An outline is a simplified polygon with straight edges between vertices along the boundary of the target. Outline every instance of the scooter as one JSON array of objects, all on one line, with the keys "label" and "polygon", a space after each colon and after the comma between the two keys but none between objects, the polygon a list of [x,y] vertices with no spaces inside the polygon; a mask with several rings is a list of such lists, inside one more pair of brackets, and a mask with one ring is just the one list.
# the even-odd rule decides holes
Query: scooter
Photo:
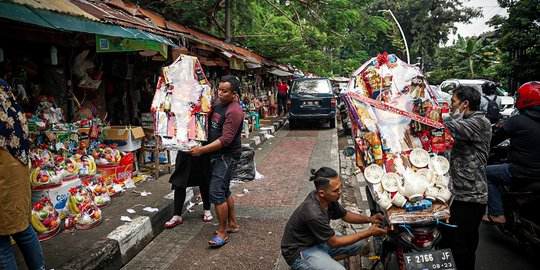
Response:
[{"label": "scooter", "polygon": [[[437,244],[441,240],[442,236],[438,228],[441,222],[429,221],[431,222],[416,223],[412,224],[408,223],[386,226],[388,230],[388,235],[384,238],[375,238],[374,241],[377,255],[378,253],[380,260],[373,265],[372,270],[381,262],[386,270],[425,269],[455,269],[455,265],[450,249],[438,249]],[[375,203],[370,189],[366,187],[367,200],[372,214],[377,213],[382,213],[380,207]]]}]

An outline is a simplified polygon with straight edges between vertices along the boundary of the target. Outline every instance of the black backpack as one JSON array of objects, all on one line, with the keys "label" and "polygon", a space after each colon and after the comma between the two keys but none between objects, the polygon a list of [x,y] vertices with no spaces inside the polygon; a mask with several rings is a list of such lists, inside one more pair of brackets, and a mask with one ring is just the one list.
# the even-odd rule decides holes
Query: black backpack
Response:
[{"label": "black backpack", "polygon": [[497,123],[501,117],[499,105],[496,103],[497,96],[494,96],[493,100],[489,99],[487,96],[483,96],[487,101],[488,103],[486,111],[486,118],[488,118],[491,123],[492,124]]}]

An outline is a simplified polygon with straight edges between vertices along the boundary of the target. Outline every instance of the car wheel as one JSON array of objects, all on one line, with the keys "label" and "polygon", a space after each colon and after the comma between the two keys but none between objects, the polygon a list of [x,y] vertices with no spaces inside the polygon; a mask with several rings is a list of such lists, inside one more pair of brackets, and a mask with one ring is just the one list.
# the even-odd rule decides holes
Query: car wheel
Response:
[{"label": "car wheel", "polygon": [[297,124],[295,120],[290,119],[289,122],[289,127],[291,130],[296,128]]},{"label": "car wheel", "polygon": [[330,122],[330,128],[335,128],[336,127],[335,123],[335,119],[331,119],[329,120]]}]

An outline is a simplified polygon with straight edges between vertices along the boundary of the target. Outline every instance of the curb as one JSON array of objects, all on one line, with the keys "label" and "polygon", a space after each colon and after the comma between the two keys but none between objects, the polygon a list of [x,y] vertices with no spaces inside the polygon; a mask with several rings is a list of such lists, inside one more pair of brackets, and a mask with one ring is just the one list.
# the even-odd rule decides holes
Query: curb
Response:
[{"label": "curb", "polygon": [[244,145],[250,147],[254,149],[259,147],[261,145],[267,140],[267,136],[265,135],[271,135],[281,128],[285,123],[285,119],[278,119],[277,121],[272,124],[274,125],[261,127],[258,131],[252,133],[253,135],[250,134],[249,143],[245,143]]},{"label": "curb", "polygon": [[[141,251],[156,237],[165,229],[163,224],[168,221],[173,210],[173,191],[164,195],[156,207],[159,211],[143,216],[139,216],[135,218],[130,222],[120,226],[110,233],[103,239],[99,239],[85,250],[85,256],[78,256],[63,265],[57,269],[120,269],[132,259]],[[254,148],[258,147],[266,141],[266,136],[274,133],[284,125],[285,119],[279,119],[270,126],[262,127],[249,138],[249,142],[242,145]],[[198,188],[188,188],[184,208],[192,199]]]}]

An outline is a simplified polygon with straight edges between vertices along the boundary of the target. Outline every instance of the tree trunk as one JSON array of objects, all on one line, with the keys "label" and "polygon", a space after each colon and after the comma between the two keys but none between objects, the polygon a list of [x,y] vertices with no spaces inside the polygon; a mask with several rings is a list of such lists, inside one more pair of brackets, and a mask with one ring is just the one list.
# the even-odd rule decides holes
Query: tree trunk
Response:
[{"label": "tree trunk", "polygon": [[226,42],[230,42],[232,38],[231,29],[231,4],[232,0],[225,0],[225,40]]}]

